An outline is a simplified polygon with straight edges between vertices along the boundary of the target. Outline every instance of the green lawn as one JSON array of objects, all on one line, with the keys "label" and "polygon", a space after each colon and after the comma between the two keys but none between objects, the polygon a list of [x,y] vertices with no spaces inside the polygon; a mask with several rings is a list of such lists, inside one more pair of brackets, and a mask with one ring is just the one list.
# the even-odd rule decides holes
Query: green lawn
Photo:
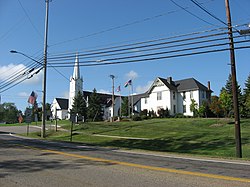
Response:
[{"label": "green lawn", "polygon": [[[178,119],[154,119],[142,121],[120,122],[108,123],[110,122],[92,122],[74,126],[74,132],[73,141],[87,143],[102,146],[111,146],[132,149],[141,149],[155,151],[191,154],[206,155],[220,157],[235,157],[234,125],[233,119],[210,119],[188,118],[180,118]],[[243,157],[250,160],[250,119],[241,119],[241,125],[243,152]],[[70,136],[69,132],[55,132],[49,131],[47,139],[69,141]],[[125,137],[148,138],[146,139],[125,139],[94,136],[95,134],[101,135],[120,136]],[[60,121],[60,126],[66,129],[70,130],[70,123],[67,121]]]}]

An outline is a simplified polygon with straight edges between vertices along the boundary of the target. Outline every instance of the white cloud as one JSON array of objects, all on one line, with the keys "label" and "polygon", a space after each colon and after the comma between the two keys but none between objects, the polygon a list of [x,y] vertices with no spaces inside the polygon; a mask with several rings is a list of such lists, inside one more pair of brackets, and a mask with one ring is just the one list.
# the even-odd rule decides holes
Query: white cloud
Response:
[{"label": "white cloud", "polygon": [[136,92],[139,93],[143,93],[147,91],[150,87],[152,85],[153,81],[148,81],[146,85],[144,86],[137,86],[136,88]]},{"label": "white cloud", "polygon": [[[33,70],[33,77],[31,72],[29,75],[25,75],[25,69],[27,69],[27,67],[25,65],[21,64],[16,65],[14,64],[10,64],[6,66],[0,66],[0,80],[2,81],[11,80],[11,78],[13,78],[20,74],[21,76],[20,75],[19,80],[25,76],[30,79],[25,80],[24,83],[27,84],[36,84],[40,82],[41,82],[42,77],[42,73],[40,72],[37,74],[34,73],[38,70]],[[29,78],[30,76],[31,78]]]},{"label": "white cloud", "polygon": [[103,89],[101,89],[96,92],[106,94],[111,94],[111,92]]},{"label": "white cloud", "polygon": [[136,71],[131,70],[130,72],[126,74],[126,78],[128,79],[132,79],[133,80],[137,78],[138,78],[138,73],[134,72]]},{"label": "white cloud", "polygon": [[17,94],[18,96],[23,97],[29,97],[29,94],[26,92],[21,92]]}]

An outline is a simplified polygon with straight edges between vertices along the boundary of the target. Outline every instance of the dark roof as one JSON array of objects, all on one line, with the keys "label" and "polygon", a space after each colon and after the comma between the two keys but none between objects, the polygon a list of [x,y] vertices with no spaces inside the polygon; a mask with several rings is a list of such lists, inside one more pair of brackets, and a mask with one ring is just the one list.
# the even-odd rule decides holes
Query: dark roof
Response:
[{"label": "dark roof", "polygon": [[[106,105],[104,106],[108,107],[112,105],[112,94],[98,93],[97,94],[99,95],[101,102],[101,104]],[[93,92],[87,91],[83,91],[83,96],[84,94],[85,99],[90,96]],[[117,97],[119,97],[121,96],[114,95],[115,99]]]},{"label": "dark roof", "polygon": [[209,91],[208,88],[201,83],[195,79],[194,78],[191,78],[182,80],[176,81],[174,81],[175,85],[176,86],[178,91],[186,91],[195,90],[199,89],[205,91]]},{"label": "dark roof", "polygon": [[[194,78],[190,78],[182,80],[176,81],[172,81],[172,79],[171,77],[167,79],[159,77],[157,77],[157,79],[155,81],[158,79],[159,80],[166,86],[171,90],[174,90],[180,92],[185,91],[198,90],[209,91],[208,88],[201,83],[195,79]],[[150,87],[149,91],[153,88],[151,85],[151,89]],[[213,91],[211,90],[210,90],[211,92]]]},{"label": "dark roof", "polygon": [[56,98],[57,102],[62,110],[68,110],[68,99],[60,98]]},{"label": "dark roof", "polygon": [[148,94],[147,93],[143,93],[141,94],[133,95],[133,102],[134,106],[138,101],[140,101],[141,98],[144,98],[148,96]]},{"label": "dark roof", "polygon": [[169,80],[159,77],[158,78],[171,90],[177,90],[176,86],[175,86],[173,81],[172,80],[171,84],[167,81]]}]

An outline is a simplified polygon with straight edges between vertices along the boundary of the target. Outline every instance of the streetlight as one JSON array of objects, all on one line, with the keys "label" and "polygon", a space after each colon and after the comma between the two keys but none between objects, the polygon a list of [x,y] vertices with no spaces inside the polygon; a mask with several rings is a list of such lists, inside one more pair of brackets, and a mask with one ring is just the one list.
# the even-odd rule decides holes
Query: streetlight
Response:
[{"label": "streetlight", "polygon": [[[42,125],[41,136],[44,137],[45,133],[45,123],[46,117],[45,119],[46,115],[45,117],[46,110],[46,106],[45,102],[42,102],[42,112],[43,110],[42,119]],[[43,66],[45,66],[42,63],[31,57],[21,52],[15,50],[11,50],[10,52],[15,54],[19,54],[23,56],[28,58],[29,59]],[[44,88],[41,92],[43,93],[43,98],[45,98],[45,93]],[[35,73],[37,74],[41,69],[41,68]],[[46,76],[45,79],[46,81]]]},{"label": "streetlight", "polygon": [[27,55],[21,52],[15,50],[11,50],[10,53],[14,53],[22,55],[28,58],[37,63],[41,65],[44,65],[42,63]]}]

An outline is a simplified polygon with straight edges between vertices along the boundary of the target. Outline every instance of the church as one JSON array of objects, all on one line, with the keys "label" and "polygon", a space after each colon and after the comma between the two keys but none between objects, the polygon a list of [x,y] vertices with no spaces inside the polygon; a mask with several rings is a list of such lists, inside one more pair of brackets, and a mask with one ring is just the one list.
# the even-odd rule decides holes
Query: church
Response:
[{"label": "church", "polygon": [[[82,92],[84,98],[82,98],[86,101],[86,105],[88,108],[88,104],[89,96],[90,96],[92,92],[88,91],[83,91],[83,78],[80,76],[79,59],[77,54],[76,57],[74,67],[73,74],[70,78],[69,93],[69,99],[63,98],[54,98],[54,99],[51,105],[51,110],[53,118],[57,117],[57,119],[69,119],[70,117],[70,109],[71,111],[73,105],[74,99],[78,92]],[[122,97],[120,96],[115,95],[114,98],[114,113],[113,115],[112,104],[112,94],[97,93],[101,99],[101,103],[103,111],[103,120],[108,120],[113,116],[118,116],[120,112],[120,105]]]},{"label": "church", "polygon": [[[141,94],[133,94],[132,98],[133,102],[133,114],[139,113],[144,110],[157,112],[159,109],[169,110],[170,115],[182,114],[186,116],[193,116],[194,114],[190,109],[190,105],[193,99],[196,102],[198,107],[202,105],[204,102],[209,103],[211,100],[211,95],[212,91],[210,88],[210,82],[208,81],[207,87],[194,78],[191,78],[175,81],[170,77],[167,78],[157,77],[149,88],[145,93]],[[56,117],[59,119],[69,119],[70,116],[69,112],[72,108],[74,98],[79,91],[83,93],[83,98],[86,102],[86,106],[88,107],[88,99],[92,92],[87,91],[83,91],[83,79],[80,75],[80,72],[78,55],[76,55],[74,67],[73,74],[70,79],[69,99],[63,98],[54,98],[51,107],[51,111],[54,118]],[[103,120],[108,120],[114,116],[120,116],[120,114],[122,99],[126,97],[126,96],[114,96],[114,111],[112,108],[112,95],[108,94],[98,93],[101,99],[101,103],[103,111]],[[131,96],[127,96],[130,101]]]}]

